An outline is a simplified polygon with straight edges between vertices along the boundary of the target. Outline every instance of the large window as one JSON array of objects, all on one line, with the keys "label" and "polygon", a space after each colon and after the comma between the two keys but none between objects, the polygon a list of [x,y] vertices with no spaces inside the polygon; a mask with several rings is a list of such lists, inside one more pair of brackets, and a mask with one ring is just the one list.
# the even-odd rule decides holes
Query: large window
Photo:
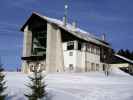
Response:
[{"label": "large window", "polygon": [[33,33],[32,38],[32,54],[35,55],[44,55],[46,52],[46,36],[47,38],[46,34],[47,36],[46,31],[36,31],[38,32],[34,31],[31,33]]},{"label": "large window", "polygon": [[72,41],[70,42],[68,42],[67,45],[67,50],[74,50],[74,42]]}]

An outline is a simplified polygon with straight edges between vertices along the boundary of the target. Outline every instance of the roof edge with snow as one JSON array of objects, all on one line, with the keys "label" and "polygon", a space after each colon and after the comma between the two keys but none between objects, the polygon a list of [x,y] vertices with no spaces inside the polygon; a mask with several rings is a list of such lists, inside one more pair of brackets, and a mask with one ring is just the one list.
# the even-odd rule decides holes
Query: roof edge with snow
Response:
[{"label": "roof edge with snow", "polygon": [[108,42],[104,41],[101,39],[83,30],[79,28],[76,28],[76,30],[74,32],[71,24],[67,23],[67,26],[64,26],[62,21],[61,21],[57,19],[47,17],[35,12],[32,13],[32,14],[26,22],[21,28],[21,31],[24,31],[24,29],[29,22],[31,21],[33,16],[36,16],[41,18],[47,21],[47,22],[55,24],[59,27],[67,31],[77,37],[86,41],[95,43],[96,44],[101,45],[106,47],[111,48]]},{"label": "roof edge with snow", "polygon": [[125,57],[118,54],[115,54],[113,55],[123,60],[125,60],[125,61],[130,63],[133,64],[133,60],[131,60]]}]

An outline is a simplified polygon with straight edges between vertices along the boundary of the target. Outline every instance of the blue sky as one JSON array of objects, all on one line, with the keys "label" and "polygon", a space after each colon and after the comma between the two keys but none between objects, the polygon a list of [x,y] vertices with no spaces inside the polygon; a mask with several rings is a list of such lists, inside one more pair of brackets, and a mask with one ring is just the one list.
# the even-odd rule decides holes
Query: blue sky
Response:
[{"label": "blue sky", "polygon": [[[116,50],[122,49],[128,49],[133,50],[133,15],[133,0],[68,0],[69,7],[68,12],[68,18],[70,23],[75,20],[77,21],[79,27],[98,36],[102,36],[102,33],[106,33],[107,40],[111,43],[112,47]],[[31,14],[34,11],[50,17],[61,19],[64,14],[64,4],[65,0],[1,0],[0,7],[0,54],[2,61],[2,62],[6,69],[16,69],[16,68],[21,66],[22,44],[23,37],[23,33],[19,31],[21,27],[25,22]]]}]

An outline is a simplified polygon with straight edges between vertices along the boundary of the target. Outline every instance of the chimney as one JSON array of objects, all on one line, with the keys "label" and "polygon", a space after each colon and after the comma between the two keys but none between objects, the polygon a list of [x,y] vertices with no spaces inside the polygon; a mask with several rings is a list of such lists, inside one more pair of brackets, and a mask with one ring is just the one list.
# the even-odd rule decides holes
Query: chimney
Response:
[{"label": "chimney", "polygon": [[72,27],[73,31],[76,31],[77,25],[76,21],[73,21],[72,23]]},{"label": "chimney", "polygon": [[63,25],[66,26],[67,24],[67,20],[65,15],[63,18]]},{"label": "chimney", "polygon": [[102,40],[105,41],[106,37],[104,32],[102,35]]}]

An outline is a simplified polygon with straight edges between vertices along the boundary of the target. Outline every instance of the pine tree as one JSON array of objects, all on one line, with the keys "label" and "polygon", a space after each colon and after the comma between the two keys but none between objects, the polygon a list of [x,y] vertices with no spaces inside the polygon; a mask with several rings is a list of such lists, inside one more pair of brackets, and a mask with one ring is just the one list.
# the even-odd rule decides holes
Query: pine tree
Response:
[{"label": "pine tree", "polygon": [[5,75],[3,73],[4,69],[2,68],[2,64],[0,62],[0,100],[5,100],[5,99],[7,95],[5,94],[4,93],[4,92],[7,87],[5,86],[6,82],[4,81]]},{"label": "pine tree", "polygon": [[124,50],[122,49],[121,49],[116,53],[118,54],[125,57],[125,55],[126,55]]},{"label": "pine tree", "polygon": [[125,50],[122,49],[120,50],[116,53],[127,58],[133,60],[133,50],[131,53],[131,51],[127,49]]},{"label": "pine tree", "polygon": [[44,77],[42,75],[42,71],[41,70],[39,71],[38,72],[37,67],[36,65],[32,71],[34,75],[31,77],[29,77],[31,81],[31,83],[29,83],[28,87],[30,88],[32,93],[28,94],[29,95],[25,94],[25,95],[28,99],[29,100],[39,100],[43,99],[44,100],[44,97],[46,99],[47,94],[45,88],[46,86],[44,82],[43,81]]},{"label": "pine tree", "polygon": [[131,58],[131,54],[129,50],[127,48],[125,51],[125,57],[130,59]]}]

